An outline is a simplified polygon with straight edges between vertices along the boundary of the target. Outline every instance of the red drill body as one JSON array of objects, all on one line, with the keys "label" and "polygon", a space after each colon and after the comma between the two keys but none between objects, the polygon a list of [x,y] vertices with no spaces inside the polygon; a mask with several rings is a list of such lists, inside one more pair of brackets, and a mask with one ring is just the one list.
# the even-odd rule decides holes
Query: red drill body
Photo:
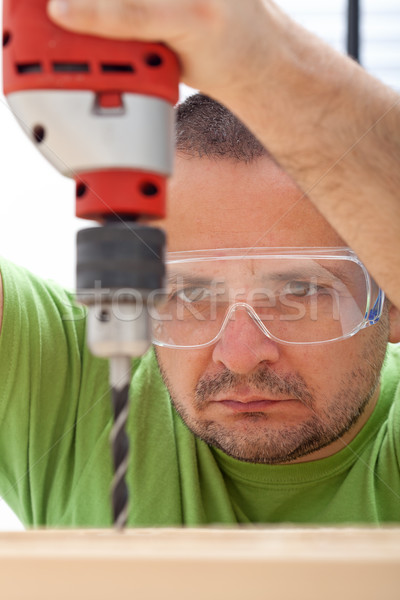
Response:
[{"label": "red drill body", "polygon": [[[163,217],[165,213],[165,182],[169,169],[168,160],[152,160],[151,154],[156,152],[157,144],[165,144],[165,129],[168,109],[178,101],[179,68],[175,55],[163,45],[144,42],[111,40],[68,32],[52,23],[46,13],[47,0],[3,0],[3,69],[4,91],[16,115],[32,140],[47,157],[63,174],[73,177],[77,184],[76,212],[78,217],[99,219],[115,212],[133,216]],[[132,148],[128,157],[124,146]],[[81,156],[74,157],[83,145]],[[120,132],[125,132],[125,144]],[[142,159],[146,151],[150,156]]]}]

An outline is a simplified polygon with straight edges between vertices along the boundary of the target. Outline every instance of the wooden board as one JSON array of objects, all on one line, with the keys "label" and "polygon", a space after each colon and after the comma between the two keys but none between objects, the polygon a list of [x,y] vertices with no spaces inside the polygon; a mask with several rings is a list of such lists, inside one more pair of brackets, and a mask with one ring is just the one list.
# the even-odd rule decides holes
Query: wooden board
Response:
[{"label": "wooden board", "polygon": [[0,595],[5,600],[116,600],[218,600],[318,600],[400,600],[400,529],[278,529],[148,529],[130,530],[120,533],[108,530],[32,531],[0,534]]}]

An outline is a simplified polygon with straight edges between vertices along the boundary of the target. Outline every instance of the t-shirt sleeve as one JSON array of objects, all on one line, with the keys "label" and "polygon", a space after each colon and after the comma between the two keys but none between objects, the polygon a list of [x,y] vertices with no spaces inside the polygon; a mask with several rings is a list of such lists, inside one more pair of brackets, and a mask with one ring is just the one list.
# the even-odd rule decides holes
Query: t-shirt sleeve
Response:
[{"label": "t-shirt sleeve", "polygon": [[[2,274],[4,295],[4,308],[2,328],[0,336],[0,494],[24,523],[38,525],[46,523],[48,512],[61,521],[71,492],[85,468],[85,446],[91,449],[102,434],[110,413],[108,386],[108,362],[91,356],[85,346],[85,308],[74,304],[73,296],[56,284],[45,281],[1,258],[0,269]],[[77,458],[74,442],[77,430],[90,420]]]}]

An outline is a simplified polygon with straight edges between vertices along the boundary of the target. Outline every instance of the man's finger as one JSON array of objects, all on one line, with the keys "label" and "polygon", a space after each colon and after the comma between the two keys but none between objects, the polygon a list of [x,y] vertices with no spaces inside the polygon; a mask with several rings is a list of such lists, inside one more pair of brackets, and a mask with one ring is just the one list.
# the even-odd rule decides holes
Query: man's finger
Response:
[{"label": "man's finger", "polygon": [[155,34],[151,25],[153,20],[149,19],[150,13],[149,4],[140,0],[130,2],[119,0],[50,0],[47,7],[49,16],[60,26],[79,32],[125,39],[152,39]]}]

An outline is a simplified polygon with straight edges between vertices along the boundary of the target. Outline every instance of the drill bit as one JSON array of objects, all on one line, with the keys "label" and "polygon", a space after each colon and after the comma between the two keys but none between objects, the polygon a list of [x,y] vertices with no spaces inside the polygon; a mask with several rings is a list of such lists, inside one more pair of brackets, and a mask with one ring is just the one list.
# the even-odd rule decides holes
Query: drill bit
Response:
[{"label": "drill bit", "polygon": [[131,373],[131,357],[121,356],[110,358],[110,380],[112,396],[112,404],[114,416],[114,422],[111,431],[110,438],[114,468],[114,475],[112,483],[111,496],[114,526],[117,530],[121,531],[126,525],[128,517],[128,489],[126,481],[126,477],[128,462],[129,440],[125,429],[128,416],[129,406],[129,392]]}]

